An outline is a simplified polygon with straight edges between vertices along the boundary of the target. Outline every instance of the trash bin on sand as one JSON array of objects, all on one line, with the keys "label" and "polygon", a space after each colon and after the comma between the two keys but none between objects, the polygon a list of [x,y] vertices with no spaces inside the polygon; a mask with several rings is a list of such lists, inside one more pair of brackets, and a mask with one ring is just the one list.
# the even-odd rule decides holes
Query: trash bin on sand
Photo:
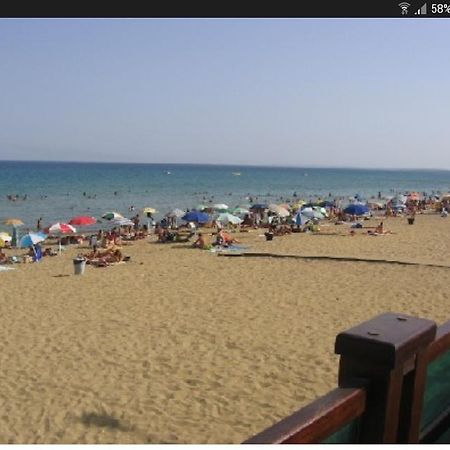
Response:
[{"label": "trash bin on sand", "polygon": [[86,259],[81,257],[76,257],[78,258],[74,258],[73,262],[74,266],[74,274],[77,275],[81,275],[84,273],[86,265]]},{"label": "trash bin on sand", "polygon": [[270,232],[268,232],[264,233],[265,236],[267,241],[269,241],[273,240],[274,234]]}]

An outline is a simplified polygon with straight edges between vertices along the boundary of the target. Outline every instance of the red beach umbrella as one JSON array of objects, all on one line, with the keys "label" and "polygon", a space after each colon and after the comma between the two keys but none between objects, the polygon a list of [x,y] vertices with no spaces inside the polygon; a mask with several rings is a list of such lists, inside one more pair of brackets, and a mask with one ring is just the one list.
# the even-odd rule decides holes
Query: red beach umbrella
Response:
[{"label": "red beach umbrella", "polygon": [[77,216],[73,218],[69,221],[70,226],[71,225],[84,226],[92,225],[96,223],[97,221],[94,217],[88,216]]},{"label": "red beach umbrella", "polygon": [[62,223],[58,222],[50,226],[44,230],[47,234],[68,234],[75,233],[76,231],[75,227],[66,223]]}]

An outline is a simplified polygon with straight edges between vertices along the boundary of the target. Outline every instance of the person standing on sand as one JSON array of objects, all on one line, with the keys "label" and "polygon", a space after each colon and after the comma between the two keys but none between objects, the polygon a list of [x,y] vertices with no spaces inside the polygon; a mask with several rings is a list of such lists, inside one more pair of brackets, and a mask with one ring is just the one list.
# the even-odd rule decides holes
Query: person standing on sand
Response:
[{"label": "person standing on sand", "polygon": [[92,248],[94,255],[96,254],[98,245],[98,239],[96,234],[95,234],[91,236],[90,240],[90,244]]}]

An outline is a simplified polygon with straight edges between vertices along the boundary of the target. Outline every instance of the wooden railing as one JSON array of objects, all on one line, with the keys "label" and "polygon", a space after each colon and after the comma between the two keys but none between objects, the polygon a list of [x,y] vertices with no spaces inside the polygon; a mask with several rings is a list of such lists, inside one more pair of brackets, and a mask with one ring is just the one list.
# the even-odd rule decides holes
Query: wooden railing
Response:
[{"label": "wooden railing", "polygon": [[[420,429],[428,365],[450,350],[450,321],[438,328],[434,322],[402,314],[386,313],[338,335],[335,344],[335,352],[340,355],[338,387],[329,393],[244,442],[246,444],[317,443],[322,442],[354,421],[358,422],[357,431],[350,442],[357,443],[432,443],[445,431],[450,429],[450,408],[445,408],[424,430]],[[450,398],[442,398],[443,404],[450,405]]]}]

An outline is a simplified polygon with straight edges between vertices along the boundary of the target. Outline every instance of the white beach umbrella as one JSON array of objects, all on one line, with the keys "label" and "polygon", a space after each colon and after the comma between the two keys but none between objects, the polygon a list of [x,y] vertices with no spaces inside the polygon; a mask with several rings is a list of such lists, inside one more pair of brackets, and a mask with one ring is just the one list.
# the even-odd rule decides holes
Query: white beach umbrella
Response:
[{"label": "white beach umbrella", "polygon": [[228,213],[222,213],[217,217],[216,221],[218,221],[223,224],[229,224],[227,223],[236,224],[236,225],[242,223],[243,220],[238,217]]},{"label": "white beach umbrella", "polygon": [[228,205],[224,204],[215,204],[214,206],[213,204],[213,209],[220,210],[227,210],[229,208]]},{"label": "white beach umbrella", "polygon": [[176,208],[166,214],[166,217],[174,217],[179,218],[183,217],[186,213],[186,212],[180,209]]},{"label": "white beach umbrella", "polygon": [[269,211],[273,212],[279,216],[280,217],[287,217],[291,214],[290,213],[287,209],[282,206],[274,204],[270,204],[272,205],[269,205]]},{"label": "white beach umbrella", "polygon": [[120,219],[115,219],[110,222],[112,224],[115,226],[133,226],[134,224],[135,223],[131,220],[127,218],[121,218],[123,219],[118,218]]},{"label": "white beach umbrella", "polygon": [[317,211],[312,208],[308,207],[309,208],[305,208],[300,211],[299,211],[304,217],[311,218],[323,219],[324,217],[324,216],[321,212]]}]

